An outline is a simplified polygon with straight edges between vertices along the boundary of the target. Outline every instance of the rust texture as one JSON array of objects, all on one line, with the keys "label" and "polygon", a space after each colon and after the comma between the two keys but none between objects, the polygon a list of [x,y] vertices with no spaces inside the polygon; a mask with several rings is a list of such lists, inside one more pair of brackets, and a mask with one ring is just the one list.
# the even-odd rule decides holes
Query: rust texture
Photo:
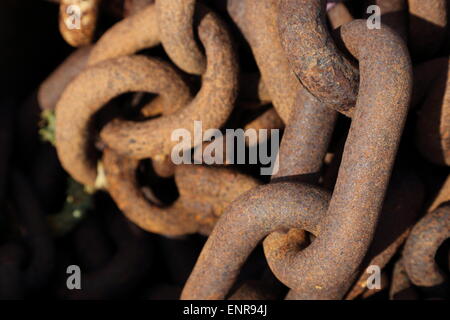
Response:
[{"label": "rust texture", "polygon": [[89,159],[88,151],[89,147],[88,130],[92,116],[107,102],[120,94],[131,91],[138,91],[158,93],[165,97],[168,104],[174,106],[184,106],[190,98],[189,89],[177,73],[168,65],[161,61],[140,56],[127,56],[103,62],[82,72],[65,90],[56,108],[56,144],[58,155],[63,166],[77,181],[89,186],[93,186],[97,175],[96,170],[96,164]]},{"label": "rust texture", "polygon": [[[361,78],[359,96],[349,134],[346,143],[337,181],[326,217],[320,227],[320,236],[305,250],[298,252],[292,248],[286,251],[284,235],[272,236],[265,244],[269,264],[278,278],[294,290],[293,296],[298,299],[339,299],[347,291],[372,240],[380,212],[406,116],[412,87],[412,73],[410,60],[405,46],[399,37],[387,28],[379,30],[368,30],[364,21],[355,21],[342,27],[339,34],[349,50],[356,58],[363,57],[359,62]],[[369,128],[365,125],[368,121],[372,124]],[[384,63],[374,64],[381,59]],[[336,265],[347,267],[336,268]],[[375,83],[383,87],[377,88]],[[385,90],[386,86],[393,90]]]},{"label": "rust texture", "polygon": [[[393,29],[401,37],[406,41],[408,38],[408,5],[407,0],[366,0],[364,8],[366,8],[371,5],[377,5],[380,9],[381,17],[381,23]],[[369,13],[365,12],[367,18],[369,15]],[[373,14],[373,12],[370,13]]]},{"label": "rust texture", "polygon": [[392,300],[418,300],[418,294],[413,287],[411,282],[407,274],[404,266],[403,259],[399,259],[396,263],[394,267],[391,284],[389,291],[389,298]]},{"label": "rust texture", "polygon": [[338,111],[351,115],[351,110],[355,105],[358,89],[358,69],[340,52],[327,29],[326,22],[325,0],[318,1],[314,0],[281,0],[279,4],[278,26],[282,44],[292,68],[300,82],[320,101]]},{"label": "rust texture", "polygon": [[[374,239],[363,262],[363,266],[368,266],[375,265],[383,269],[399,251],[405,242],[411,230],[418,218],[422,207],[425,192],[423,184],[417,176],[413,173],[400,170],[399,173],[393,175],[386,194],[386,198],[374,236]],[[367,288],[367,280],[371,274],[364,270],[352,289],[346,295],[346,300],[354,299],[361,295],[370,294],[376,294],[375,290]]]},{"label": "rust texture", "polygon": [[206,71],[203,76],[202,87],[193,100],[180,111],[165,117],[138,123],[134,122],[116,120],[107,124],[101,133],[101,139],[111,148],[122,155],[139,159],[159,155],[169,154],[171,149],[176,143],[170,140],[173,131],[179,128],[185,128],[193,134],[193,124],[195,120],[201,120],[204,128],[220,128],[229,116],[233,108],[237,93],[238,76],[238,68],[235,55],[231,44],[231,40],[225,26],[211,11],[210,12],[204,15],[199,25],[199,37],[204,45],[208,62]]},{"label": "rust texture", "polygon": [[260,70],[262,79],[273,104],[285,124],[289,121],[291,109],[295,102],[297,93],[301,88],[301,84],[295,79],[283,50],[277,28],[277,18],[278,10],[277,8],[278,0],[230,0],[228,3],[228,11],[235,23],[236,23],[251,47],[256,61]]},{"label": "rust texture", "polygon": [[426,215],[415,225],[405,245],[403,253],[403,262],[407,273],[413,284],[424,287],[434,287],[445,284],[446,275],[438,266],[435,261],[435,257],[437,250],[442,243],[450,237],[450,206],[445,202],[441,207]]},{"label": "rust texture", "polygon": [[59,26],[61,34],[68,44],[74,47],[84,46],[90,44],[93,40],[97,22],[101,0],[60,0],[60,9]]},{"label": "rust texture", "polygon": [[156,6],[158,13],[158,19],[160,30],[160,35],[162,44],[165,50],[173,62],[184,71],[188,73],[200,75],[204,73],[206,69],[206,59],[194,37],[194,15],[196,7],[196,0],[174,0],[170,1],[160,0],[156,0]]}]

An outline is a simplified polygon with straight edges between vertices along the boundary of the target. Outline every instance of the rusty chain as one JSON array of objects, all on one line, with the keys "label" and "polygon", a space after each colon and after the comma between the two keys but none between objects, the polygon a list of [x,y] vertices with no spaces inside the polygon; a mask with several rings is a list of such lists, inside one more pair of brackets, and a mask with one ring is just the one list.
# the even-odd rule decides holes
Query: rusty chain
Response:
[{"label": "rusty chain", "polygon": [[[0,104],[0,204],[10,227],[0,246],[0,298],[25,297],[45,289],[64,299],[95,299],[124,297],[141,286],[151,267],[162,262],[166,282],[154,281],[146,292],[150,298],[213,299],[284,299],[303,300],[388,298],[393,299],[448,299],[450,295],[448,241],[450,234],[450,81],[448,8],[446,0],[366,0],[217,0],[213,1],[191,0],[58,0],[60,36],[75,49],[40,85],[16,113],[9,100]],[[83,291],[68,291],[56,261],[74,256],[87,271],[82,281]],[[84,209],[70,209],[69,222],[54,212],[80,199]],[[245,142],[229,145],[230,129],[245,129]],[[55,145],[53,149],[37,140],[38,115],[42,110],[41,135]],[[220,145],[213,153],[226,159],[223,163],[207,162],[205,152]],[[192,139],[180,148],[173,136],[181,129]],[[75,197],[65,184],[66,173],[80,189]],[[63,238],[72,254],[60,253],[55,240]],[[238,158],[249,156],[258,149],[259,161],[240,163]],[[372,267],[377,267],[379,286],[374,289],[370,283]],[[188,155],[181,164],[174,161],[175,150]],[[23,157],[28,151],[35,158],[30,165]],[[277,156],[263,161],[261,150]],[[381,25],[369,28],[375,13]],[[201,123],[202,137],[197,139],[196,123]],[[197,243],[193,234],[204,236],[206,242]],[[13,116],[18,119],[17,129],[11,125]],[[274,164],[268,176],[261,172]],[[278,151],[277,140],[279,129],[282,133]]]}]

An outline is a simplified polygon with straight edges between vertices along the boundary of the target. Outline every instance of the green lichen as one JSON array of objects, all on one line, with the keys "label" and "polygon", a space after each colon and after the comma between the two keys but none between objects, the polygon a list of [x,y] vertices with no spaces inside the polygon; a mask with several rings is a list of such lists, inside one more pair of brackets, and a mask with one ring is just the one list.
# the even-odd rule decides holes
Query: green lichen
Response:
[{"label": "green lichen", "polygon": [[49,142],[53,145],[55,145],[55,112],[52,110],[44,110],[41,114],[41,119],[39,123],[39,134],[42,140],[48,142]]}]

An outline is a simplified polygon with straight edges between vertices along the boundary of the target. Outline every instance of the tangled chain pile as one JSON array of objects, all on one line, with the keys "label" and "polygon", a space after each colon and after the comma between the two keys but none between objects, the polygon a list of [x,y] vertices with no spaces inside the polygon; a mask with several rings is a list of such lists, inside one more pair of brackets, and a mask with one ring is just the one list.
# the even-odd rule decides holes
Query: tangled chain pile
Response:
[{"label": "tangled chain pile", "polygon": [[[60,31],[64,39],[77,49],[41,84],[35,97],[48,125],[40,133],[55,144],[57,160],[48,146],[44,147],[51,160],[60,163],[79,188],[76,200],[86,207],[68,208],[70,215],[51,215],[54,229],[77,240],[77,249],[90,272],[83,280],[84,293],[72,293],[57,285],[57,295],[72,298],[105,298],[130,292],[145,275],[144,266],[159,263],[148,255],[153,247],[148,233],[161,235],[160,243],[174,238],[179,247],[168,248],[171,263],[186,270],[173,272],[176,282],[152,288],[150,298],[168,290],[170,298],[193,299],[344,299],[387,297],[391,299],[449,298],[450,177],[450,93],[448,8],[446,0],[383,0],[351,1],[302,0],[116,0],[60,0]],[[203,128],[284,129],[278,156],[280,169],[268,179],[257,172],[264,163],[253,165],[224,165],[174,164],[170,155],[177,142],[172,140],[173,131],[184,127],[194,136],[194,121],[201,121]],[[35,212],[50,196],[45,188],[35,193],[26,178],[16,171],[11,184],[30,201],[19,201],[16,213],[23,218],[32,258],[27,260],[23,248],[11,242],[0,247],[0,295],[19,295],[47,286],[56,267],[55,242],[50,236],[43,212]],[[88,254],[90,244],[105,252],[96,224],[105,224],[117,245],[117,253],[94,258]],[[108,196],[131,224],[118,215],[102,217],[100,222],[85,217],[95,201],[99,210],[117,211]],[[369,28],[367,6],[375,4],[380,11],[381,27]],[[200,253],[189,244],[196,233],[208,237]],[[379,286],[373,289],[368,281],[373,265],[381,270]],[[269,138],[246,144],[247,150],[267,144]],[[105,29],[101,16],[110,16],[118,22]],[[194,140],[183,151],[212,143]],[[9,150],[6,135],[2,135],[1,150]],[[36,163],[34,180],[45,174]],[[44,157],[39,165],[52,165]],[[77,29],[70,25],[79,17]]]}]

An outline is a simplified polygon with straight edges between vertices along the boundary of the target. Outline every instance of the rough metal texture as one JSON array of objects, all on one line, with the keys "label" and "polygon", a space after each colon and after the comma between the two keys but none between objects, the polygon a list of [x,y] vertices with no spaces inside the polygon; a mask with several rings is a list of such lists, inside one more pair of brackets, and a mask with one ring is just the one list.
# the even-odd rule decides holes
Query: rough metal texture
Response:
[{"label": "rough metal texture", "polygon": [[295,77],[290,67],[281,44],[277,26],[277,20],[278,10],[277,8],[278,0],[228,0],[228,11],[233,20],[237,25],[250,45],[259,68],[263,80],[273,104],[278,113],[283,120],[285,124],[288,123],[291,110],[295,102],[297,93],[302,87]]},{"label": "rough metal texture", "polygon": [[346,143],[337,181],[327,214],[320,227],[320,236],[308,247],[304,251],[286,250],[284,235],[272,236],[265,242],[266,254],[269,263],[276,276],[294,290],[293,297],[304,299],[339,299],[345,294],[355,277],[361,262],[371,242],[384,198],[392,167],[406,117],[412,86],[412,73],[410,61],[406,47],[399,37],[385,26],[380,30],[368,30],[365,21],[358,20],[341,27],[340,36],[350,52],[359,60],[361,79],[358,100],[349,134]]},{"label": "rough metal texture", "polygon": [[302,84],[321,102],[334,109],[350,116],[355,103],[358,91],[358,71],[353,65],[337,48],[327,29],[325,8],[326,0],[280,0],[279,4],[278,25],[282,44],[293,70]]},{"label": "rough metal texture", "polygon": [[185,72],[199,75],[203,74],[206,68],[206,59],[198,45],[194,37],[194,14],[196,7],[196,0],[173,0],[169,1],[163,0],[156,0],[155,4],[158,12],[158,19],[160,30],[160,36],[163,47],[173,62]]},{"label": "rough metal texture", "polygon": [[330,197],[328,193],[315,187],[293,182],[278,182],[252,189],[231,204],[216,225],[208,239],[190,276],[182,292],[181,299],[224,299],[235,281],[244,262],[259,242],[272,232],[280,229],[285,230],[296,228],[316,233],[319,222],[325,215]]},{"label": "rough metal texture", "polygon": [[443,242],[450,237],[450,206],[447,202],[434,211],[424,216],[414,227],[405,245],[403,253],[403,262],[407,273],[413,284],[424,287],[433,287],[443,285],[446,279],[445,273],[441,271],[435,261],[435,256],[438,249]]},{"label": "rough metal texture", "polygon": [[[68,290],[65,281],[59,293],[59,298],[74,300],[99,299],[111,299],[124,294],[134,287],[147,276],[147,271],[153,258],[153,248],[148,241],[147,236],[135,226],[129,225],[126,219],[114,212],[115,215],[109,219],[111,221],[105,221],[111,237],[114,241],[116,249],[108,258],[105,262],[94,268],[87,268],[83,265],[88,271],[84,273],[81,279],[81,286],[82,290]],[[87,248],[79,248],[84,250],[83,254],[86,255]],[[89,237],[88,241],[93,239]],[[88,245],[92,246],[92,242]]]},{"label": "rough metal texture", "polygon": [[441,59],[436,59],[436,64],[440,65],[439,77],[431,83],[429,91],[424,103],[418,112],[419,116],[417,126],[417,146],[422,155],[430,161],[439,165],[443,165],[450,166],[450,61],[446,58]]},{"label": "rough metal texture", "polygon": [[344,3],[336,3],[327,13],[328,19],[330,22],[332,29],[336,29],[341,26],[354,20],[353,16],[351,14]]},{"label": "rough metal texture", "polygon": [[443,45],[446,39],[446,34],[448,26],[447,7],[447,0],[429,0],[425,1],[421,0],[408,0],[409,14],[410,14],[409,21],[409,39],[412,53],[422,58],[433,56]]},{"label": "rough metal texture", "polygon": [[29,249],[33,254],[24,273],[24,280],[25,287],[29,290],[37,290],[46,284],[54,268],[54,252],[53,243],[50,236],[43,211],[31,185],[23,175],[19,171],[13,172],[12,185],[14,191],[18,217],[25,228],[25,232],[24,236],[26,240]]},{"label": "rough metal texture", "polygon": [[129,219],[140,227],[150,232],[173,236],[198,232],[209,233],[222,212],[223,208],[242,193],[255,187],[259,184],[252,179],[225,169],[216,169],[193,166],[180,166],[176,167],[175,177],[181,197],[174,203],[167,207],[160,207],[147,201],[136,180],[136,171],[139,161],[118,156],[110,150],[105,150],[103,160],[108,186],[108,190],[119,207]]},{"label": "rough metal texture", "polygon": [[[89,186],[93,186],[97,175],[96,170],[96,164],[89,159],[89,124],[94,114],[106,103],[118,95],[131,91],[138,91],[158,93],[164,97],[169,106],[184,106],[190,98],[189,89],[177,73],[168,65],[158,60],[148,58],[141,56],[126,56],[98,64],[82,72],[65,90],[56,108],[56,146],[59,158],[64,168],[79,182]],[[138,150],[142,147],[137,143],[133,144]],[[161,135],[158,139],[164,139]]]},{"label": "rough metal texture", "polygon": [[438,194],[431,205],[428,211],[430,212],[435,210],[436,209],[442,204],[446,202],[450,201],[450,175],[449,175],[440,190]]},{"label": "rough metal texture", "polygon": [[282,179],[294,177],[302,181],[307,182],[314,183],[318,181],[321,167],[333,132],[334,126],[337,116],[337,112],[326,107],[310,94],[306,91],[302,90],[298,94],[296,103],[294,106],[290,121],[287,126],[283,137],[283,141],[280,147],[279,160],[281,165],[279,171],[272,179]]},{"label": "rough metal texture", "polygon": [[202,121],[203,128],[220,128],[228,118],[234,106],[238,85],[238,68],[235,55],[231,44],[231,40],[224,24],[213,14],[209,12],[202,17],[199,26],[199,37],[205,48],[208,61],[206,71],[202,78],[202,87],[192,102],[178,112],[165,117],[137,123],[138,122],[116,120],[107,124],[101,133],[102,140],[112,149],[125,156],[140,159],[160,155],[169,154],[171,149],[176,143],[170,140],[173,131],[179,128],[185,128],[193,134],[193,124],[196,119]]},{"label": "rough metal texture", "polygon": [[[60,9],[59,26],[61,34],[68,44],[75,47],[84,46],[89,44],[92,42],[97,22],[99,7],[102,0],[60,0]],[[74,28],[68,27],[76,23],[76,18],[80,19],[79,24],[79,28]],[[71,10],[71,6],[76,6],[79,10],[79,16],[78,12]]]},{"label": "rough metal texture", "polygon": [[132,54],[142,49],[154,47],[160,43],[158,22],[157,17],[157,13],[154,5],[149,5],[140,12],[117,23],[106,32],[103,35],[97,42],[94,47],[88,61],[88,65],[91,66],[101,61],[109,59]]}]

